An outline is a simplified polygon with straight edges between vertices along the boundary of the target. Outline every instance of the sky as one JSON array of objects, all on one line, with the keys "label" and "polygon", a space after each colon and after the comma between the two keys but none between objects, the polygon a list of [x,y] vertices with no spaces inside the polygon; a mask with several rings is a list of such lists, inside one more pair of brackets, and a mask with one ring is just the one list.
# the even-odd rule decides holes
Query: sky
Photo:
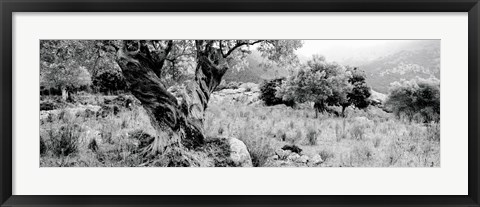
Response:
[{"label": "sky", "polygon": [[325,56],[327,61],[334,61],[343,64],[355,64],[355,63],[373,60],[390,54],[408,46],[415,45],[426,40],[304,40],[304,44],[303,47],[297,50],[297,54],[303,58],[309,59],[312,55],[317,54]]}]

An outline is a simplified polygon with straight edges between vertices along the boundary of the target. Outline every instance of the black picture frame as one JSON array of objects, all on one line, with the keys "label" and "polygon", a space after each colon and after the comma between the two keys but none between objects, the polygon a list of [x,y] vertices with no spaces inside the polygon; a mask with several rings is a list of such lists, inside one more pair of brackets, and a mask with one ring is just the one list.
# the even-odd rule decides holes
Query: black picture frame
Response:
[{"label": "black picture frame", "polygon": [[[1,65],[0,74],[1,81],[0,100],[0,114],[1,118],[0,131],[0,200],[1,206],[373,206],[480,206],[479,195],[479,151],[480,146],[478,140],[480,136],[479,117],[479,82],[480,78],[479,67],[479,16],[480,8],[478,0],[349,0],[232,0],[228,1],[216,0],[88,0],[81,1],[75,0],[0,0],[1,21],[0,44],[0,61]],[[104,196],[89,195],[67,196],[34,196],[12,195],[12,119],[12,47],[12,12],[468,12],[468,97],[468,135],[468,195],[403,196],[378,196],[374,195],[364,196],[359,195],[331,196],[225,196]]]}]

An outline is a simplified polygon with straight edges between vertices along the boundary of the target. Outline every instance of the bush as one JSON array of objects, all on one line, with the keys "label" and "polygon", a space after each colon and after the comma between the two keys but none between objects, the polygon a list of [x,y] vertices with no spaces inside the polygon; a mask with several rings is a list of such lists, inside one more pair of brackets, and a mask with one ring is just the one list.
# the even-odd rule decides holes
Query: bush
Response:
[{"label": "bush", "polygon": [[57,108],[58,107],[54,104],[56,103],[50,102],[41,102],[40,105],[40,111],[53,110]]},{"label": "bush", "polygon": [[373,140],[373,144],[375,148],[378,148],[381,144],[382,138],[380,136],[376,136]]},{"label": "bush", "polygon": [[313,145],[317,145],[317,131],[313,128],[308,128],[308,132],[307,132],[306,136],[308,143],[308,144]]},{"label": "bush", "polygon": [[260,96],[259,98],[263,101],[264,101],[265,105],[270,106],[281,104],[284,104],[288,106],[292,107],[296,104],[293,100],[285,101],[280,97],[276,97],[277,87],[279,87],[285,79],[286,78],[277,78],[279,79],[274,79],[269,81],[265,81],[260,87]]},{"label": "bush", "polygon": [[325,162],[330,159],[334,157],[334,153],[332,151],[328,150],[324,150],[326,149],[322,150],[319,153],[320,156],[324,162]]},{"label": "bush", "polygon": [[40,154],[43,155],[46,153],[47,149],[47,147],[43,138],[41,136],[40,138]]},{"label": "bush", "polygon": [[252,159],[252,163],[254,167],[259,167],[264,166],[268,158],[274,154],[274,150],[269,139],[264,137],[261,137],[260,139],[253,141],[255,142],[248,143],[247,148],[249,152]]},{"label": "bush", "polygon": [[81,127],[75,124],[67,124],[66,126],[62,126],[56,135],[56,136],[50,138],[53,138],[52,143],[52,147],[53,153],[57,156],[67,156],[76,153],[78,150],[78,140],[80,136],[81,132]]},{"label": "bush", "polygon": [[96,89],[105,94],[112,94],[116,93],[123,92],[127,89],[127,84],[123,75],[116,71],[112,70],[107,70],[103,72],[98,74],[94,77],[93,78],[93,85]]},{"label": "bush", "polygon": [[350,161],[354,163],[351,163],[356,165],[354,166],[367,166],[367,162],[371,161],[373,157],[373,151],[368,145],[364,144],[360,144],[354,146],[351,152],[352,157],[351,158],[352,160]]},{"label": "bush", "polygon": [[350,130],[351,137],[358,140],[363,140],[365,132],[364,126],[361,124],[354,124]]},{"label": "bush", "polygon": [[280,149],[285,150],[289,150],[295,153],[300,154],[302,151],[302,149],[295,145],[285,145]]},{"label": "bush", "polygon": [[274,148],[272,147],[271,140],[265,137],[249,137],[239,136],[239,139],[244,142],[251,157],[253,166],[256,167],[260,167],[264,166],[267,161],[267,159],[273,155],[274,155]]},{"label": "bush", "polygon": [[336,123],[335,128],[336,141],[339,142],[343,139],[347,138],[346,137],[345,128],[346,123],[345,118],[342,123],[344,124],[341,127],[340,124]]},{"label": "bush", "polygon": [[440,139],[440,124],[436,123],[432,123],[428,125],[427,126],[427,138],[428,140],[439,141]]},{"label": "bush", "polygon": [[88,146],[86,147],[94,152],[96,152],[98,150],[98,146],[96,140],[97,139],[92,139],[88,145]]},{"label": "bush", "polygon": [[398,118],[403,117],[410,121],[414,121],[426,123],[433,122],[440,122],[440,82],[436,79],[418,79],[416,80],[398,82],[394,83],[386,102],[386,106],[391,109]]}]

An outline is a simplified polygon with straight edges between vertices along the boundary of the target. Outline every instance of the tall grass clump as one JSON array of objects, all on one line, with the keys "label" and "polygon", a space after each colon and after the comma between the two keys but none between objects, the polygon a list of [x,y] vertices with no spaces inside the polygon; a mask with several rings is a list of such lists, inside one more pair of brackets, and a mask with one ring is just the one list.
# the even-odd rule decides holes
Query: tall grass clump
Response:
[{"label": "tall grass clump", "polygon": [[351,158],[355,166],[368,166],[368,162],[369,162],[372,160],[373,156],[373,150],[366,144],[361,144],[359,145],[355,145],[353,149],[351,151]]},{"label": "tall grass clump", "polygon": [[259,137],[261,138],[254,139],[250,142],[247,142],[246,145],[252,159],[252,163],[254,167],[259,167],[264,166],[268,158],[274,155],[274,149],[272,146],[271,142],[268,138],[264,137]]},{"label": "tall grass clump", "polygon": [[76,124],[68,124],[66,125],[61,127],[54,137],[51,137],[53,153],[57,156],[67,156],[76,153],[78,150],[78,146],[79,138],[81,134],[81,127]]},{"label": "tall grass clump", "polygon": [[434,141],[440,141],[440,124],[436,123],[432,123],[428,125],[427,126],[427,140]]},{"label": "tall grass clump", "polygon": [[307,130],[306,139],[307,137],[308,144],[314,146],[312,145],[317,145],[317,132],[314,128],[310,127]]},{"label": "tall grass clump", "polygon": [[364,126],[360,124],[354,124],[350,130],[351,137],[358,140],[363,140],[365,132]]},{"label": "tall grass clump", "polygon": [[43,138],[41,136],[40,138],[40,155],[44,155],[46,153],[47,149],[47,147]]},{"label": "tall grass clump", "polygon": [[273,148],[271,139],[264,136],[260,136],[251,132],[255,131],[253,127],[248,124],[246,124],[241,132],[236,137],[243,142],[244,142],[251,157],[253,166],[258,167],[264,166],[268,158],[274,155],[275,149]]}]

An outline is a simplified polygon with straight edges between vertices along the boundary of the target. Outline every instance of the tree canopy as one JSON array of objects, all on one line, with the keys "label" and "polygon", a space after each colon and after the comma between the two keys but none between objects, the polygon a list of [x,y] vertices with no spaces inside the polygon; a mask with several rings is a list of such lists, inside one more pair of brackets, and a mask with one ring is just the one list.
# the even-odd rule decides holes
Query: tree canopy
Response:
[{"label": "tree canopy", "polygon": [[84,64],[91,58],[88,47],[84,42],[69,40],[42,40],[40,44],[40,69],[41,85],[48,88],[56,88],[60,87],[65,88],[76,88],[91,84],[91,76]]},{"label": "tree canopy", "polygon": [[320,112],[327,110],[326,106],[341,106],[343,115],[344,109],[352,104],[360,108],[364,108],[369,105],[367,100],[370,95],[370,89],[365,82],[365,75],[357,69],[344,66],[334,62],[327,62],[323,56],[315,55],[295,73],[289,77],[277,90],[277,96],[281,97],[285,100],[294,100],[299,103],[308,102],[314,102],[316,109]]},{"label": "tree canopy", "polygon": [[423,79],[419,78],[408,81],[404,80],[400,82],[396,82],[392,84],[390,92],[385,105],[392,110],[397,117],[401,118],[405,118],[410,121],[414,120],[420,122],[432,122],[430,121],[438,122],[440,119],[440,82],[437,78]]}]

